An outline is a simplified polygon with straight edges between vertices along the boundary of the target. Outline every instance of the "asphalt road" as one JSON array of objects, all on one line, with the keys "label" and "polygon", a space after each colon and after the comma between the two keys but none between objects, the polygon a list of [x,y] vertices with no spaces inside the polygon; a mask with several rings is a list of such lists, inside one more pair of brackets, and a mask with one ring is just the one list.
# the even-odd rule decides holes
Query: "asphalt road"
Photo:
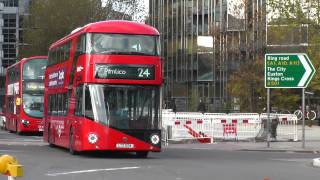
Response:
[{"label": "asphalt road", "polygon": [[[163,148],[163,152],[159,153],[151,153],[148,159],[137,159],[133,154],[113,153],[88,153],[76,156],[70,155],[67,150],[59,148],[52,148],[42,142],[42,137],[38,136],[20,136],[2,131],[0,131],[0,154],[13,154],[24,166],[25,176],[18,179],[33,180],[130,180],[235,180],[262,180],[266,179],[275,180],[314,180],[320,178],[320,168],[315,168],[311,166],[311,160],[320,156],[320,155],[307,153],[286,153],[264,152],[232,151],[227,151],[217,150],[213,148],[196,148],[190,149],[187,145],[178,147],[174,146]],[[0,179],[8,179],[4,176],[0,176]]]}]

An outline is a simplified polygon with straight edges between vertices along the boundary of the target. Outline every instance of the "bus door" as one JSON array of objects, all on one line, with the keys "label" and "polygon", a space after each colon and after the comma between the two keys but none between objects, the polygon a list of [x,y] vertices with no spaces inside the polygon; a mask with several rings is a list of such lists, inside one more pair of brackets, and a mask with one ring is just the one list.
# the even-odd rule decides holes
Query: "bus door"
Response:
[{"label": "bus door", "polygon": [[15,117],[14,115],[15,120],[14,118],[15,129],[17,132],[18,128],[18,122],[20,118],[20,111],[21,99],[19,91],[20,93],[20,87],[19,83],[21,82],[17,82],[15,83],[14,84],[14,103],[13,101],[14,105],[14,111]]}]

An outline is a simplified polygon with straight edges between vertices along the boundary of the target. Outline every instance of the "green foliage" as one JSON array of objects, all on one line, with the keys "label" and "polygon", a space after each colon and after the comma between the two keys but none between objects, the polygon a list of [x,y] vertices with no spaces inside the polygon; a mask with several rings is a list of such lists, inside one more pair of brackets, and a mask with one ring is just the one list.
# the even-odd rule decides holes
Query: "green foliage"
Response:
[{"label": "green foliage", "polygon": [[307,53],[313,64],[316,70],[315,76],[313,78],[310,84],[309,85],[309,89],[319,95],[320,93],[320,60],[320,30],[319,32],[320,26],[317,27],[315,27],[310,30],[311,37],[312,37],[309,42],[310,45],[308,46]]},{"label": "green foliage", "polygon": [[301,90],[287,89],[271,89],[271,99],[270,99],[272,108],[273,107],[275,107],[279,110],[278,111],[284,110],[288,110],[292,112],[298,108],[301,98]]},{"label": "green foliage", "polygon": [[[305,32],[299,32],[294,33],[294,39],[298,40],[303,37],[307,37],[307,42],[308,44],[306,48],[300,48],[296,53],[307,53],[313,64],[316,70],[316,73],[314,77],[308,87],[308,91],[314,91],[318,97],[320,93],[320,76],[319,72],[320,68],[320,52],[319,54],[320,46],[320,0],[309,0],[305,1],[297,0],[284,1],[278,0],[268,0],[269,6],[269,11],[273,16],[269,24],[279,25],[274,27],[277,29],[271,33],[276,37],[273,39],[280,39],[286,36],[285,34],[289,32],[293,29],[298,29],[302,30],[305,29]],[[280,25],[286,25],[286,27],[281,30]]]},{"label": "green foliage", "polygon": [[[301,53],[307,53],[311,60],[316,70],[316,73],[308,88],[308,91],[313,91],[317,97],[320,93],[320,60],[320,51],[320,0],[314,0],[303,1],[299,0],[290,0],[286,1],[280,0],[269,0],[267,10],[268,24],[273,26],[268,26],[268,42],[282,45],[300,43],[303,38],[307,37],[308,43],[307,47],[288,48],[273,48],[277,52],[286,53],[290,52]],[[264,87],[264,58],[254,60],[246,59],[245,63],[231,77],[228,88],[231,97],[235,97],[240,99],[240,105],[241,111],[246,112],[250,111],[257,112],[266,106],[266,90]],[[294,110],[299,106],[301,97],[301,90],[289,89],[271,89],[271,104],[279,110]],[[271,53],[274,51],[267,51],[267,52]],[[262,56],[265,54],[259,54]]]},{"label": "green foliage", "polygon": [[[264,86],[264,62],[263,58],[258,58],[252,62],[249,61],[243,64],[239,70],[233,74],[231,76],[229,83],[228,90],[231,96],[239,99],[240,109],[241,112],[262,112],[266,106],[267,102],[267,98],[266,89]],[[271,89],[271,105],[276,108],[280,110],[293,110],[297,108],[297,104],[300,99],[300,95],[296,90],[284,89]]]},{"label": "green foliage", "polygon": [[232,97],[235,97],[239,99],[240,109],[243,112],[257,112],[265,106],[265,95],[266,97],[264,85],[263,59],[259,58],[254,61],[248,61],[241,65],[238,71],[237,71],[231,75],[230,80],[228,84],[228,91]]},{"label": "green foliage", "polygon": [[189,99],[189,103],[188,107],[189,105],[188,111],[195,111],[193,112],[197,111],[197,109],[199,102],[199,98],[200,100],[196,87],[192,87],[191,91],[190,92],[192,93],[189,93],[190,97],[189,96],[190,101]]}]

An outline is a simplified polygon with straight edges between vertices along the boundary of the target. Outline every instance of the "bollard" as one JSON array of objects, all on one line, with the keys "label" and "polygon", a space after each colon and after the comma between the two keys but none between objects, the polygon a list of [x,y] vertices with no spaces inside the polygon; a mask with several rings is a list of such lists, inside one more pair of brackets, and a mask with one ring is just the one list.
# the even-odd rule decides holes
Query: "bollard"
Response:
[{"label": "bollard", "polygon": [[0,173],[4,175],[8,176],[8,180],[13,180],[17,177],[19,177],[23,176],[23,166],[19,164],[17,160],[12,156],[8,155],[2,155],[0,158]]}]

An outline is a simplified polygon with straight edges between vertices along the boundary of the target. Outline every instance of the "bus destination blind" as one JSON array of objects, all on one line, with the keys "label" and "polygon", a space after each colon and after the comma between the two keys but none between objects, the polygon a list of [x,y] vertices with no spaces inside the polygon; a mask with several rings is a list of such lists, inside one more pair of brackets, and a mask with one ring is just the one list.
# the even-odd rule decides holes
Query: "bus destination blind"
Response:
[{"label": "bus destination blind", "polygon": [[100,79],[122,79],[143,80],[153,80],[155,79],[154,66],[152,65],[120,65],[100,64],[96,64],[95,67],[95,78]]}]

